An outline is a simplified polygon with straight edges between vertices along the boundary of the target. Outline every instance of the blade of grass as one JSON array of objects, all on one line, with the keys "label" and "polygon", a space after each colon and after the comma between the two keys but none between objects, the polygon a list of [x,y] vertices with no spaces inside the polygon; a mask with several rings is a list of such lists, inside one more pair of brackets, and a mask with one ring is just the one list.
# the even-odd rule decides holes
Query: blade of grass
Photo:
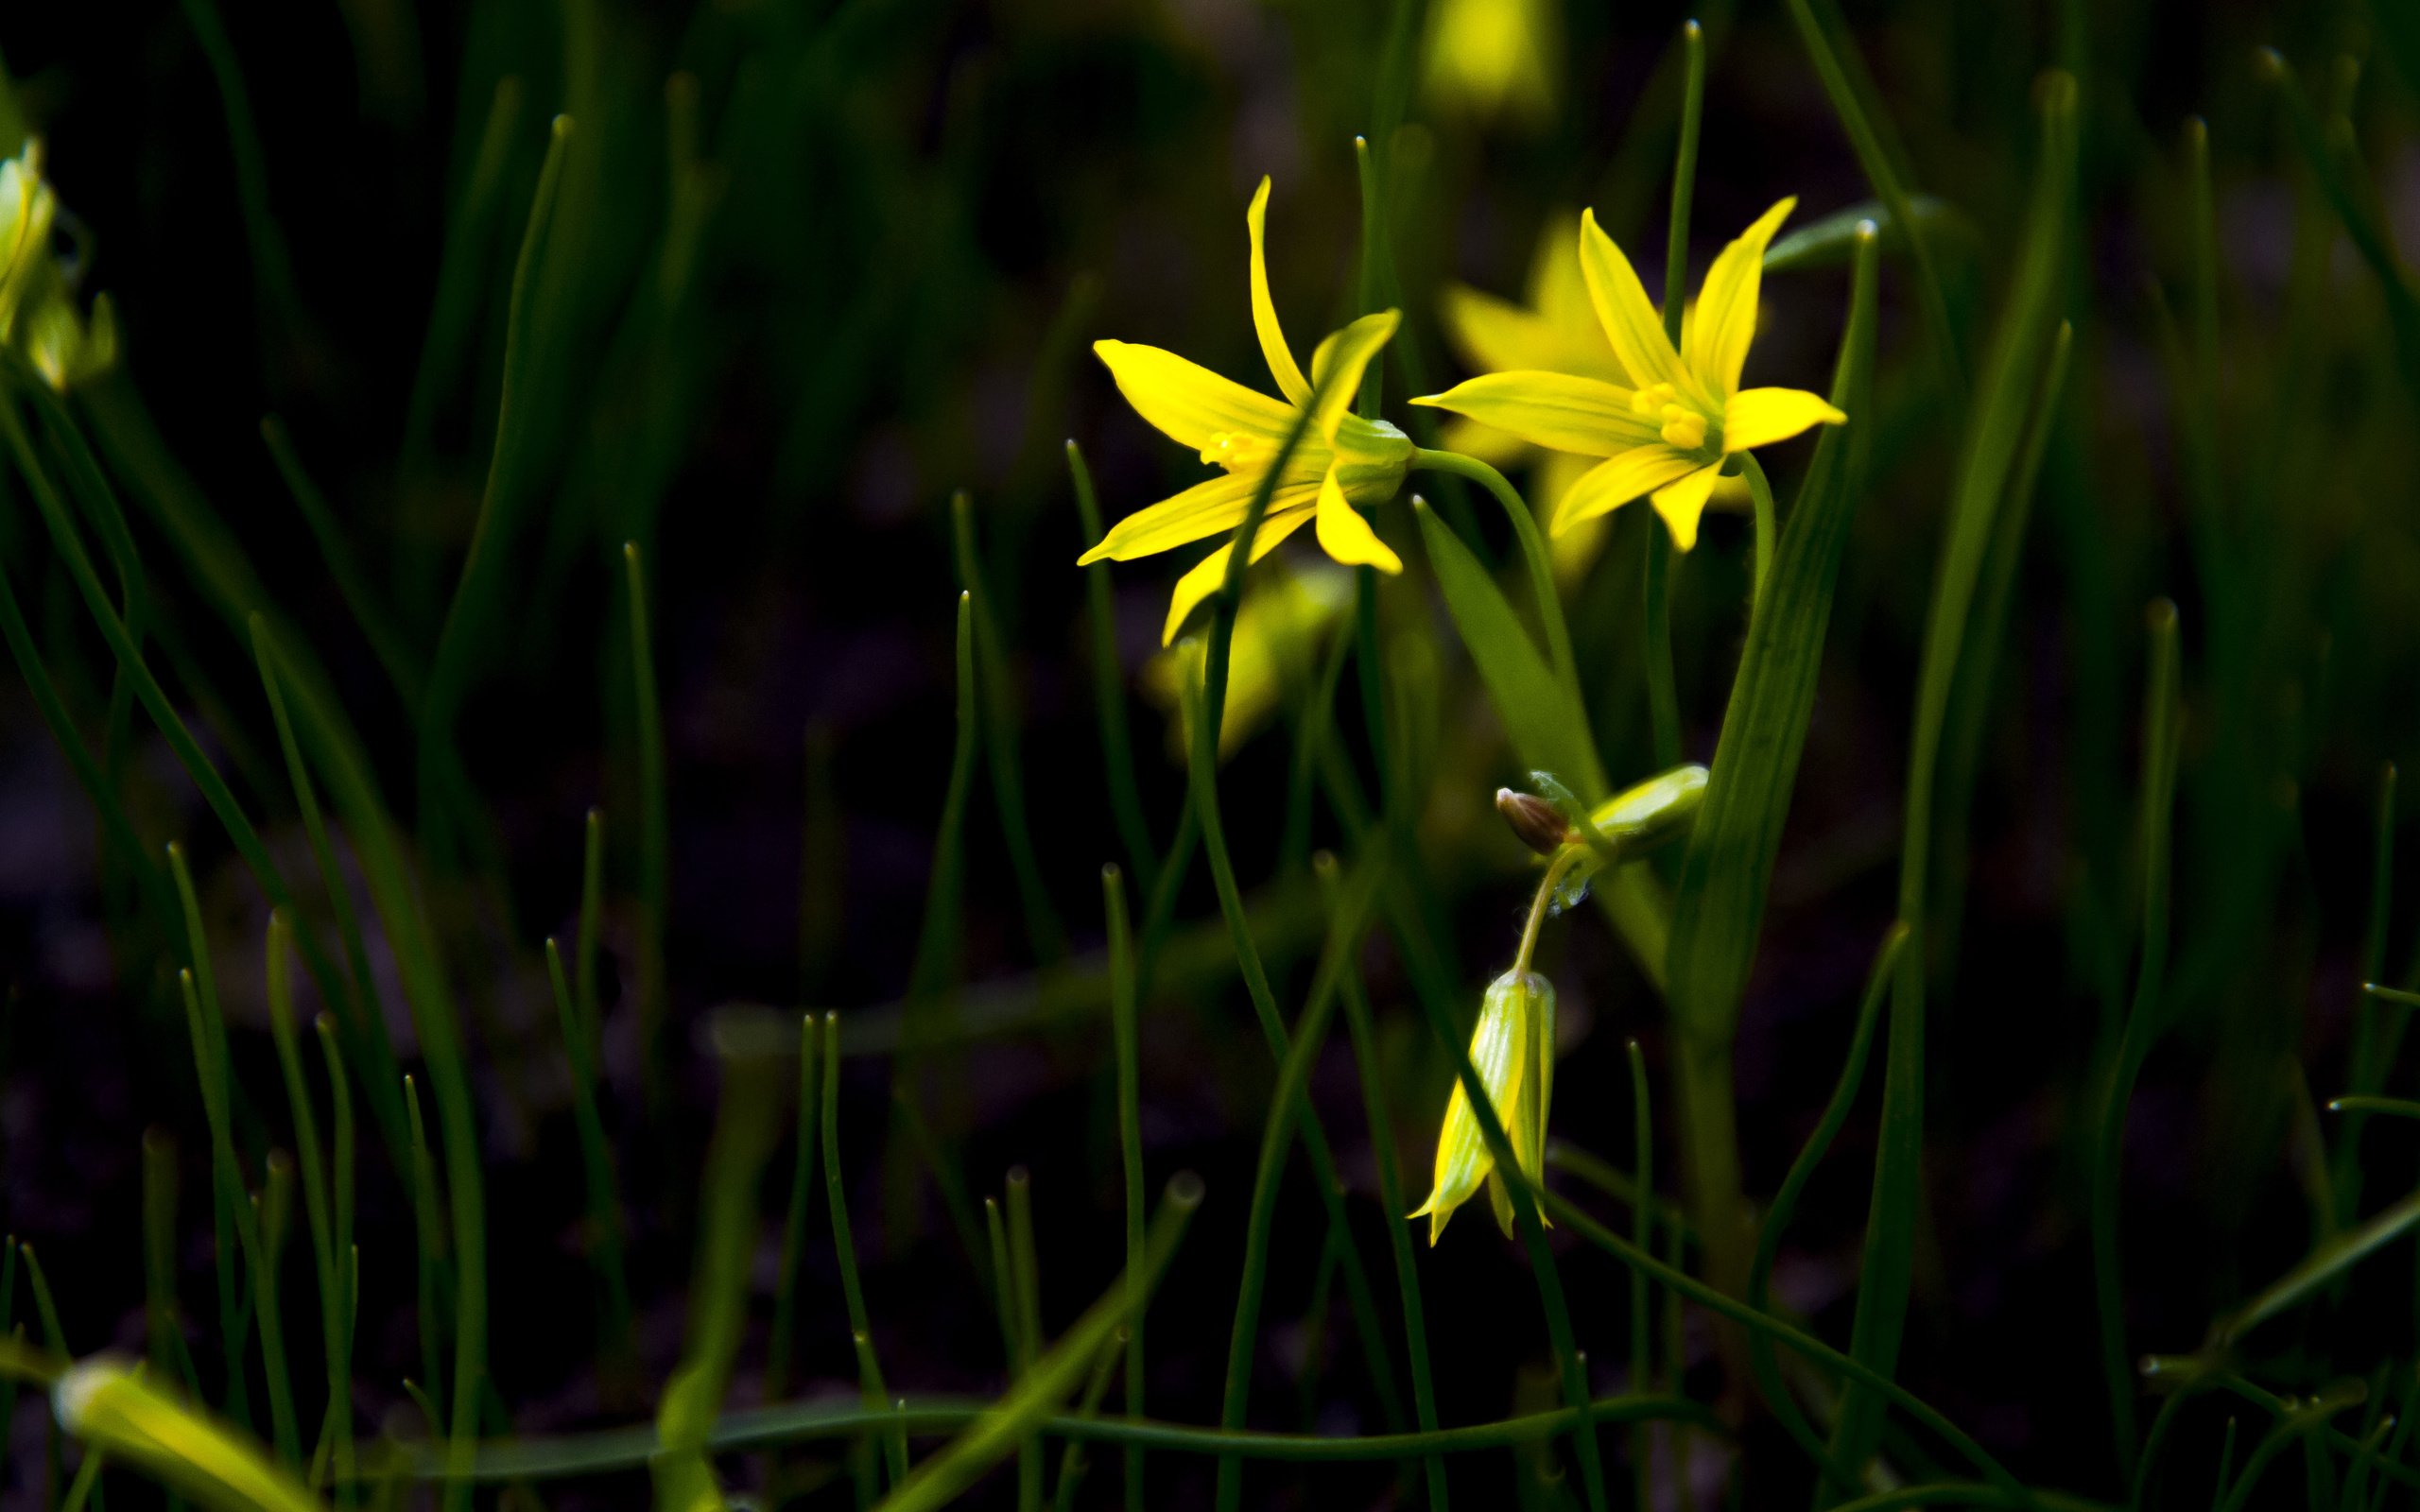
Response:
[{"label": "blade of grass", "polygon": [[[1688,232],[1702,121],[1705,66],[1703,34],[1696,19],[1683,24],[1681,38],[1683,94],[1673,169],[1661,315],[1668,340],[1679,343],[1686,281]],[[1668,769],[1681,762],[1682,745],[1669,611],[1672,549],[1668,532],[1653,520],[1644,526],[1644,649],[1652,752],[1657,769]]]},{"label": "blade of grass", "polygon": [[[1100,1351],[1080,1397],[1075,1415],[1079,1420],[1094,1418],[1112,1376],[1117,1372],[1126,1330],[1119,1329]],[[1063,1450],[1052,1502],[1054,1512],[1073,1512],[1077,1491],[1088,1468],[1084,1455],[1085,1440],[1070,1437]],[[1130,1290],[1136,1289],[1132,1280],[1126,1281]]]},{"label": "blade of grass", "polygon": [[606,850],[606,820],[602,809],[592,805],[584,819],[581,881],[574,954],[574,1000],[583,1050],[594,1065],[600,1052],[601,1007],[598,968],[603,924],[603,874]]},{"label": "blade of grass", "polygon": [[[1113,1044],[1116,1069],[1117,1110],[1124,1206],[1125,1265],[1129,1296],[1123,1351],[1125,1413],[1131,1420],[1145,1417],[1146,1388],[1142,1264],[1146,1239],[1145,1189],[1140,1134],[1139,1033],[1132,941],[1122,875],[1114,864],[1101,868],[1108,946]],[[1123,1455],[1123,1488],[1126,1512],[1144,1512],[1145,1453],[1141,1446],[1130,1446]],[[1080,467],[1071,445],[1070,459]]]},{"label": "blade of grass", "polygon": [[214,0],[182,0],[182,10],[213,75],[219,97],[251,271],[265,365],[271,384],[278,383],[285,354],[270,352],[273,338],[296,346],[305,337],[305,318],[294,279],[291,259],[269,203],[265,152],[239,61]]},{"label": "blade of grass", "polygon": [[358,1251],[354,1241],[355,1211],[356,1133],[351,1091],[335,1023],[325,1012],[315,1017],[314,1023],[330,1084],[333,1143],[331,1153],[332,1216],[331,1253],[338,1267],[340,1297],[337,1377],[344,1385],[344,1399],[331,1412],[341,1415],[348,1438],[351,1432],[351,1381],[358,1307]]},{"label": "blade of grass", "polygon": [[[1754,957],[1772,869],[1807,732],[1840,565],[1864,490],[1857,441],[1844,427],[1826,427],[1774,558],[1769,595],[1753,617],[1700,810],[1682,852],[1668,955],[1667,999],[1673,1022],[1687,1205],[1705,1245],[1709,1279],[1735,1295],[1743,1295],[1749,1271],[1749,1229],[1739,1174],[1731,1059],[1740,1004]],[[1876,268],[1870,227],[1860,245],[1830,402],[1854,417],[1871,417]],[[1737,1334],[1724,1331],[1726,1362],[1744,1388],[1746,1360]]]},{"label": "blade of grass", "polygon": [[[1862,994],[1849,1046],[1838,1081],[1814,1130],[1808,1136],[1777,1192],[1760,1226],[1745,1297],[1751,1308],[1768,1311],[1769,1282],[1779,1246],[1806,1186],[1852,1111],[1863,1079],[1881,1006],[1911,933],[1905,924],[1896,922],[1886,932]],[[1759,1385],[1771,1409],[1841,1494],[1853,1497],[1861,1491],[1851,1472],[1839,1467],[1781,1376],[1771,1338],[1760,1332],[1750,1335],[1749,1347]]]},{"label": "blade of grass", "polygon": [[442,1210],[415,1081],[406,1074],[403,1082],[411,1128],[411,1194],[417,1246],[415,1274],[418,1331],[427,1399],[422,1402],[432,1435],[445,1437],[447,1418],[432,1403],[444,1398],[441,1340],[444,1325],[441,1311],[444,1260]]},{"label": "blade of grass", "polygon": [[587,1211],[585,1241],[601,1301],[600,1370],[606,1384],[620,1392],[636,1387],[637,1372],[620,1203],[613,1156],[596,1102],[596,1041],[592,1022],[583,1017],[566,980],[558,942],[550,936],[544,946],[569,1066],[575,1128],[579,1147]]},{"label": "blade of grass", "polygon": [[408,479],[424,467],[439,403],[457,387],[479,307],[487,241],[501,192],[521,105],[522,86],[520,78],[508,74],[496,80],[459,199],[450,207],[420,357],[415,367],[401,449],[403,471]]},{"label": "blade of grass", "polygon": [[1412,470],[1434,472],[1478,483],[1494,497],[1510,521],[1525,566],[1544,633],[1547,664],[1564,696],[1575,709],[1582,706],[1567,626],[1554,584],[1551,556],[1531,509],[1496,470],[1485,462],[1457,453],[1415,448],[1411,463]]},{"label": "blade of grass", "polygon": [[2124,1130],[2135,1078],[2168,1022],[2169,1009],[2162,995],[2169,944],[2170,836],[2181,721],[2177,614],[2173,605],[2161,599],[2149,610],[2150,667],[2145,697],[2142,794],[2143,910],[2136,983],[2116,1061],[2110,1069],[2097,1128],[2091,1211],[2095,1283],[2104,1378],[2110,1396],[2111,1422],[2121,1469],[2132,1481],[2136,1445],[2135,1399],[2137,1385],[2125,1336],[2119,1233]]},{"label": "blade of grass", "polygon": [[[172,1133],[155,1125],[145,1131],[142,1147],[147,1343],[147,1360],[164,1378],[175,1375],[180,1364],[181,1323],[177,1300],[176,1218],[178,1192],[177,1151]],[[0,1336],[7,1336],[12,1326],[15,1253],[11,1238],[0,1269]]]},{"label": "blade of grass", "polygon": [[906,1002],[929,1015],[960,971],[960,942],[964,883],[964,830],[974,771],[983,743],[979,709],[977,614],[971,591],[963,590],[958,594],[955,641],[956,720],[953,752],[934,848],[922,923]]},{"label": "blade of grass", "polygon": [[[1029,1173],[1021,1165],[1009,1169],[1005,1180],[1008,1236],[1009,1273],[1013,1309],[1018,1318],[1015,1377],[1022,1383],[1034,1370],[1043,1351],[1043,1330],[1040,1316],[1038,1262],[1034,1236]],[[1022,1512],[1039,1512],[1043,1490],[1042,1445],[1038,1439],[1028,1439],[1017,1448],[1018,1504]]]},{"label": "blade of grass", "polygon": [[842,939],[845,920],[845,821],[834,774],[836,745],[830,727],[820,719],[809,723],[804,741],[804,813],[801,836],[799,1001],[811,1002],[823,990]]},{"label": "blade of grass", "polygon": [[[1643,1252],[1651,1252],[1653,1234],[1653,1125],[1650,1085],[1643,1053],[1637,1039],[1630,1038],[1625,1046],[1632,1093],[1634,1163],[1632,1242]],[[1629,1383],[1633,1390],[1648,1390],[1652,1371],[1651,1290],[1646,1272],[1632,1270],[1630,1278],[1629,1320]],[[1651,1442],[1650,1426],[1641,1423],[1632,1431],[1632,1451],[1638,1507],[1651,1504]]]},{"label": "blade of grass", "polygon": [[[2390,924],[2397,770],[2391,761],[2382,766],[2375,815],[2368,912],[2360,956],[2363,984],[2374,982],[2383,973],[2386,937]],[[2359,1205],[2361,1171],[2360,1149],[2367,1108],[2340,1098],[2328,1104],[2331,1110],[2349,1111],[2334,1145],[2331,1177],[2338,1223],[2348,1222]],[[2381,1032],[2374,992],[2356,991],[2347,1079],[2356,1096],[2376,1094],[2383,1085],[2387,1063],[2379,1057]]]},{"label": "blade of grass", "polygon": [[180,846],[173,841],[165,850],[186,916],[190,946],[198,970],[181,971],[179,977],[196,1074],[203,1102],[212,1148],[214,1255],[225,1366],[224,1411],[241,1426],[250,1418],[244,1366],[247,1329],[238,1263],[242,1248],[240,1235],[249,1209],[234,1154],[229,1110],[230,1098],[224,1034],[197,902]]},{"label": "blade of grass", "polygon": [[667,1007],[665,946],[669,900],[670,833],[665,741],[644,570],[638,544],[630,541],[623,543],[637,724],[639,782],[641,798],[640,872],[641,926],[638,941],[638,1035],[646,1099],[652,1110],[663,1097],[659,1047]]},{"label": "blade of grass", "polygon": [[327,500],[304,468],[282,420],[274,414],[262,418],[262,438],[319,548],[324,567],[406,710],[416,710],[422,701],[424,674],[406,639],[370,584]]},{"label": "blade of grass", "polygon": [[[1097,561],[1085,570],[1088,639],[1095,707],[1111,811],[1130,867],[1145,898],[1157,890],[1158,858],[1141,803],[1126,709],[1125,681],[1118,653],[1112,572],[1107,561]],[[1092,476],[1077,441],[1065,442],[1065,454],[1085,544],[1101,540],[1103,528]]]},{"label": "blade of grass", "polygon": [[1030,830],[1019,745],[1015,691],[1010,676],[1009,654],[984,580],[969,491],[959,489],[950,499],[954,544],[960,585],[972,600],[984,744],[989,756],[995,805],[1027,922],[1028,943],[1038,962],[1046,967],[1063,963],[1067,954],[1065,935],[1045,883]]},{"label": "blade of grass", "polygon": [[[1921,657],[1907,785],[1898,913],[1912,932],[1911,948],[1902,954],[1892,1006],[1882,1123],[1852,1349],[1858,1363],[1883,1375],[1895,1367],[1908,1303],[1923,1150],[1926,905],[1932,847],[1933,796],[1943,722],[1980,561],[2021,437],[2024,410],[2056,324],[2074,165],[2076,90],[2066,76],[2054,75],[2044,94],[2041,155],[2018,269],[1986,368],[1958,470]],[[1833,1438],[1841,1464],[1861,1467],[1872,1452],[1879,1413],[1872,1390],[1851,1387]],[[1806,18],[1806,0],[1793,0],[1794,12]]]},{"label": "blade of grass", "polygon": [[803,1013],[800,1020],[798,1049],[799,1067],[794,1138],[795,1156],[786,1211],[765,1386],[766,1396],[778,1400],[787,1390],[790,1360],[797,1332],[797,1304],[815,1171],[817,1096],[817,1037],[814,1016]]},{"label": "blade of grass", "polygon": [[[720,1505],[723,1500],[706,1454],[706,1444],[726,1395],[746,1320],[750,1264],[756,1246],[758,1186],[779,1134],[779,1063],[769,1057],[724,1053],[717,1046],[724,1076],[701,1180],[700,1232],[690,1285],[688,1333],[683,1354],[663,1394],[655,1419],[663,1451],[651,1467],[658,1508],[671,1512]],[[559,957],[549,952],[559,990],[562,981]]]},{"label": "blade of grass", "polygon": [[272,1423],[272,1439],[279,1462],[298,1470],[302,1468],[298,1414],[294,1402],[288,1356],[285,1347],[282,1298],[282,1260],[291,1217],[295,1174],[294,1160],[282,1150],[270,1149],[264,1162],[265,1191],[251,1198],[251,1221],[245,1230]]},{"label": "blade of grass", "polygon": [[[881,1512],[926,1512],[953,1501],[993,1465],[1036,1436],[1044,1423],[1077,1384],[1088,1366],[1103,1351],[1128,1314],[1135,1290],[1121,1278],[999,1403],[923,1465],[881,1503]],[[1153,1281],[1164,1272],[1203,1192],[1199,1180],[1188,1174],[1171,1179],[1149,1235],[1149,1280]]]},{"label": "blade of grass", "polygon": [[[861,1397],[868,1412],[889,1416],[892,1408],[871,1341],[870,1325],[850,1228],[838,1139],[838,1029],[837,1013],[826,1012],[823,1022],[821,1116],[823,1169],[835,1246],[841,1277],[848,1321],[859,1365]],[[890,1481],[895,1486],[908,1475],[904,1436],[889,1432],[881,1436]]]},{"label": "blade of grass", "polygon": [[[315,1110],[304,1076],[294,1019],[291,956],[291,923],[282,911],[272,911],[268,936],[267,995],[271,1032],[295,1129],[295,1143],[319,1299],[328,1400],[311,1464],[328,1469],[337,1484],[349,1483],[353,1475],[350,1393],[345,1356],[345,1288],[338,1273],[329,1180]],[[317,1471],[308,1478],[315,1487],[328,1482]]]}]

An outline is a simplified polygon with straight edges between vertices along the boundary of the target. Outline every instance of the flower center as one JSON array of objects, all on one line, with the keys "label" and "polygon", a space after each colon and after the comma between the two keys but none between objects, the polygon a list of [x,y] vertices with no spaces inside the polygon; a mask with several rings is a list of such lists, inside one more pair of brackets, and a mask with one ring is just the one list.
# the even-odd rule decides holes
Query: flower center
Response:
[{"label": "flower center", "polygon": [[1219,431],[1212,434],[1199,455],[1203,462],[1219,466],[1232,472],[1268,464],[1272,449],[1265,438],[1249,433]]},{"label": "flower center", "polygon": [[1684,452],[1697,451],[1705,444],[1710,422],[1705,415],[1681,403],[1674,385],[1660,382],[1634,391],[1631,406],[1635,414],[1661,421],[1660,438],[1668,445]]}]

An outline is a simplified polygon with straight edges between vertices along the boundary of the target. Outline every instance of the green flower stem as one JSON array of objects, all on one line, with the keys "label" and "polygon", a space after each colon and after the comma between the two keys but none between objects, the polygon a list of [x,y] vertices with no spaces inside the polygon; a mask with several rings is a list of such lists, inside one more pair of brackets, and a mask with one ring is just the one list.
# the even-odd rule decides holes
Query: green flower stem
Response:
[{"label": "green flower stem", "polygon": [[[1043,1419],[1045,1435],[1207,1456],[1234,1455],[1257,1462],[1305,1464],[1382,1464],[1424,1455],[1487,1452],[1549,1439],[1572,1432],[1580,1410],[1565,1407],[1425,1433],[1342,1436],[1255,1431],[1230,1432],[1205,1426],[1063,1414]],[[918,1437],[954,1434],[995,1409],[990,1400],[908,1399],[879,1414],[826,1400],[725,1413],[706,1443],[710,1452],[730,1452],[795,1442],[853,1437],[893,1423]],[[525,1437],[483,1447],[466,1468],[469,1478],[484,1484],[591,1476],[643,1468],[658,1447],[652,1427],[640,1426],[556,1438]],[[1681,1398],[1625,1392],[1596,1399],[1585,1409],[1592,1421],[1614,1425],[1660,1420],[1684,1422],[1720,1435],[1721,1421],[1703,1404]],[[417,1482],[444,1480],[448,1472],[441,1452],[408,1450],[399,1464],[364,1472],[383,1475],[396,1469]]]},{"label": "green flower stem", "polygon": [[[1127,1418],[1140,1421],[1145,1410],[1144,1308],[1146,1218],[1139,1119],[1138,1006],[1135,991],[1133,947],[1122,877],[1115,865],[1102,868],[1102,881],[1108,937],[1113,1038],[1116,1064],[1118,1125],[1125,1209],[1126,1275],[1135,1295],[1130,1297],[1124,1341],[1124,1394]],[[1123,1493],[1128,1512],[1143,1512],[1145,1451],[1131,1445],[1123,1456]]]},{"label": "green flower stem", "polygon": [[1551,555],[1531,510],[1498,471],[1486,462],[1452,452],[1414,448],[1411,468],[1461,477],[1479,484],[1495,499],[1508,517],[1522,553],[1544,630],[1550,666],[1577,706],[1579,702],[1575,660],[1554,579]]},{"label": "green flower stem", "polygon": [[[1683,101],[1674,162],[1661,314],[1668,339],[1678,347],[1685,303],[1688,235],[1702,121],[1705,66],[1703,34],[1693,18],[1684,24],[1682,39]],[[1680,762],[1682,747],[1670,624],[1670,579],[1673,552],[1668,529],[1651,516],[1646,526],[1643,607],[1645,619],[1644,644],[1651,746],[1657,769],[1668,769]],[[1756,582],[1760,590],[1768,542],[1760,533]]]},{"label": "green flower stem", "polygon": [[[1399,1168],[1395,1127],[1386,1095],[1385,1067],[1381,1064],[1374,1019],[1356,958],[1346,957],[1340,986],[1373,1147],[1403,1313],[1417,1421],[1423,1435],[1436,1434],[1439,1428],[1420,1280],[1409,1224],[1398,1218],[1409,1211]],[[1446,1512],[1448,1499],[1442,1457],[1432,1452],[1423,1458],[1428,1503],[1433,1512]],[[1334,857],[1323,856],[1324,865],[1315,862],[1329,897],[1331,916],[1336,908]]]},{"label": "green flower stem", "polygon": [[1777,549],[1777,512],[1770,483],[1753,453],[1740,453],[1741,472],[1747,481],[1753,501],[1754,548],[1751,614],[1760,610],[1765,601],[1767,581]]},{"label": "green flower stem", "polygon": [[[1025,1167],[1011,1167],[1005,1177],[1011,1295],[1018,1322],[1014,1377],[1021,1385],[1030,1378],[1045,1349],[1039,1301],[1038,1258],[1032,1215],[1030,1174]],[[1016,1450],[1019,1512],[1039,1512],[1043,1490],[1044,1465],[1040,1439],[1027,1438]]]},{"label": "green flower stem", "polygon": [[[1125,680],[1117,648],[1112,570],[1108,561],[1098,561],[1085,569],[1088,632],[1095,705],[1112,812],[1132,871],[1146,899],[1156,893],[1159,861],[1141,802],[1126,708]],[[1077,443],[1070,438],[1064,448],[1085,544],[1100,541],[1103,531],[1098,499],[1089,469]]]}]

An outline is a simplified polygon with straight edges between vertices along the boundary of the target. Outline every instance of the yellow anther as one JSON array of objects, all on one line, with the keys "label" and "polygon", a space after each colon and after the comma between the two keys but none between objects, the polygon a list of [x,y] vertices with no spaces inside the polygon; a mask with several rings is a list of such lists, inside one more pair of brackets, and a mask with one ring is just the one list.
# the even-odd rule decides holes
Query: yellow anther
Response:
[{"label": "yellow anther", "polygon": [[1665,443],[1681,451],[1694,451],[1703,445],[1707,432],[1707,422],[1704,417],[1675,404],[1664,406],[1663,415],[1664,422],[1660,435]]},{"label": "yellow anther", "polygon": [[1668,410],[1677,398],[1677,392],[1672,385],[1667,382],[1659,382],[1634,392],[1632,403],[1634,412],[1643,417],[1653,417]]},{"label": "yellow anther", "polygon": [[1263,438],[1245,433],[1220,431],[1212,434],[1199,455],[1204,463],[1220,466],[1233,472],[1263,459],[1268,448]]}]

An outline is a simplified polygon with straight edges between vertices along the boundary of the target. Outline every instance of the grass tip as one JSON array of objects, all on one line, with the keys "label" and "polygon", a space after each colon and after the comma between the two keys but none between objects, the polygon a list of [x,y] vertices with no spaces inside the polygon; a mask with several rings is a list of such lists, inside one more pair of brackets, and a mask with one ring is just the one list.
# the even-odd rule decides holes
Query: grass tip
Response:
[{"label": "grass tip", "polygon": [[2262,44],[2254,50],[2255,70],[2271,82],[2283,82],[2290,75],[2289,66],[2279,50],[2272,45]]},{"label": "grass tip", "polygon": [[1170,1177],[1165,1189],[1165,1199],[1181,1210],[1190,1210],[1199,1206],[1206,1194],[1206,1188],[1199,1175],[1189,1170],[1181,1170]]},{"label": "grass tip", "polygon": [[2147,627],[2154,632],[2164,632],[2174,629],[2178,622],[2180,612],[2172,599],[2164,595],[2154,598],[2146,606],[2145,616]]},{"label": "grass tip", "polygon": [[1118,864],[1113,861],[1103,864],[1100,874],[1104,884],[1115,885],[1122,879],[1122,871]]},{"label": "grass tip", "polygon": [[1691,44],[1701,43],[1703,36],[1703,28],[1699,20],[1694,16],[1685,20],[1682,29],[1685,40]]},{"label": "grass tip", "polygon": [[552,118],[550,129],[552,139],[558,143],[566,142],[572,135],[576,127],[575,119],[570,113],[559,113]]}]

